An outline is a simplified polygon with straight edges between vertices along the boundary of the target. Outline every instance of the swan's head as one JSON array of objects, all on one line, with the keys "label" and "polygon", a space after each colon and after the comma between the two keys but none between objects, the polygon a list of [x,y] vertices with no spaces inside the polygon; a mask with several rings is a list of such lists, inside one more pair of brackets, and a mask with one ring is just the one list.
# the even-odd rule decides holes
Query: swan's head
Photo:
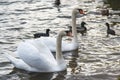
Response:
[{"label": "swan's head", "polygon": [[84,9],[78,8],[74,8],[72,12],[73,15],[81,14],[85,14],[83,10]]},{"label": "swan's head", "polygon": [[67,31],[60,31],[59,36],[63,37],[64,36],[68,36],[72,37],[72,32],[69,30],[65,30]]}]

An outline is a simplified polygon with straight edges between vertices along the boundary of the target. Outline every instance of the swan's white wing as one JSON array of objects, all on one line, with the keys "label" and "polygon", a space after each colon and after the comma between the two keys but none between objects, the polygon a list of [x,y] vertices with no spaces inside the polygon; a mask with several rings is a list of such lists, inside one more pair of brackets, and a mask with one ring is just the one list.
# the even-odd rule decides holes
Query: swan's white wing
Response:
[{"label": "swan's white wing", "polygon": [[[38,40],[42,40],[48,47],[52,52],[56,52],[56,44],[57,46],[56,42],[56,38],[50,37],[42,37]],[[66,43],[68,42],[62,40],[62,51],[69,51],[69,49],[72,49],[68,47],[72,47],[68,44],[70,43]]]},{"label": "swan's white wing", "polygon": [[76,43],[63,41],[62,44],[62,51],[69,51],[76,50],[78,48],[78,44]]},{"label": "swan's white wing", "polygon": [[27,63],[29,65],[40,70],[42,71],[40,72],[47,70],[49,71],[50,68],[51,70],[52,66],[57,65],[57,63],[54,57],[48,48],[44,43],[39,41],[39,47],[38,44],[33,41],[28,41],[30,42],[23,42],[19,45],[17,50],[19,55],[22,60],[23,58],[23,61]]},{"label": "swan's white wing", "polygon": [[42,37],[37,40],[42,40],[45,44],[50,50],[50,51],[55,52],[56,52],[56,38],[50,37]]},{"label": "swan's white wing", "polygon": [[11,63],[17,68],[22,69],[28,71],[32,71],[37,72],[39,70],[37,70],[34,68],[33,68],[27,64],[21,59],[18,59],[7,53],[5,53],[4,56],[9,60],[10,60]]},{"label": "swan's white wing", "polygon": [[[43,43],[44,42],[47,47],[53,52],[56,52],[56,44],[57,46],[56,42],[56,38],[50,37],[42,37],[37,39],[39,40],[37,41],[41,41],[41,39]],[[74,42],[70,42],[64,41],[62,39],[62,51],[70,51],[74,50],[78,48],[78,44],[72,43]]]}]

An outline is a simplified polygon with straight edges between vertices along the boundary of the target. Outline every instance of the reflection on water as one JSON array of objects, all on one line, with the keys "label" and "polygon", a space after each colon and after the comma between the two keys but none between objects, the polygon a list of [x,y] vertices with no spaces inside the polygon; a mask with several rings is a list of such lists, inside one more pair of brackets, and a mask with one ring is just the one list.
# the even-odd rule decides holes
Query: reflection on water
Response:
[{"label": "reflection on water", "polygon": [[71,74],[74,74],[76,70],[77,65],[76,58],[72,58],[69,62],[69,66],[71,69]]},{"label": "reflection on water", "polygon": [[[120,27],[120,23],[117,22],[120,21],[115,19],[119,19],[119,15],[114,14],[108,17],[104,16],[103,17],[100,13],[98,14],[94,14],[103,8],[103,1],[101,0],[61,0],[61,4],[59,8],[55,6],[54,5],[55,0],[4,0],[6,1],[1,0],[0,3],[0,34],[0,50],[2,54],[0,54],[0,80],[86,80],[117,80],[120,74]],[[81,36],[79,33],[78,36],[79,47],[78,51],[68,52],[65,53],[64,56],[67,63],[67,69],[66,71],[51,73],[30,73],[22,70],[16,69],[14,67],[7,59],[2,56],[4,53],[9,53],[15,56],[13,53],[16,49],[19,43],[27,39],[33,39],[33,34],[39,32],[44,32],[46,28],[50,28],[50,30],[56,33],[50,33],[50,36],[54,37],[61,29],[68,29],[67,25],[71,25],[71,12],[74,6],[79,6],[79,7],[84,9],[89,14],[84,15],[83,17],[77,18],[77,22],[78,26],[81,22],[81,21],[85,21],[88,25],[87,26],[88,30],[86,36]],[[117,35],[115,36],[106,37],[106,29],[105,22],[109,22],[112,27],[112,23],[117,23],[111,28],[116,31]],[[120,0],[108,0],[108,2],[114,10],[113,3]],[[114,22],[110,21],[110,19],[114,19],[117,20]],[[118,10],[119,9],[119,5],[115,4],[117,7]],[[94,12],[90,14],[89,13],[89,11]],[[59,10],[60,7],[60,12]]]},{"label": "reflection on water", "polygon": [[29,80],[42,80],[42,79],[46,80],[50,80],[52,78],[53,74],[54,73],[40,73],[42,74],[38,73],[34,73],[29,75]]},{"label": "reflection on water", "polygon": [[9,77],[9,80],[20,80],[18,79],[23,80],[64,80],[66,77],[65,76],[67,72],[65,71],[67,70],[64,71],[52,73],[32,73],[28,72],[18,69],[14,68],[12,72],[7,75],[0,77],[1,80],[7,80]]},{"label": "reflection on water", "polygon": [[52,80],[63,80],[67,78],[65,76],[67,73],[66,69],[65,71],[58,72],[57,74],[53,76]]},{"label": "reflection on water", "polygon": [[[19,80],[19,79],[26,80],[42,80],[42,79],[46,80],[50,80],[52,78],[53,74],[54,73],[28,73],[25,71],[20,70],[16,69],[14,69],[11,73],[5,76],[1,77],[2,80],[6,80],[8,79],[5,77],[9,77],[10,80],[14,80],[12,79]],[[6,78],[7,79],[5,79],[5,78]]]},{"label": "reflection on water", "polygon": [[77,60],[79,56],[78,54],[78,50],[77,50],[70,52],[71,53],[68,53],[72,55],[68,57],[70,57],[69,60],[68,67],[69,65],[68,70],[69,71],[68,74],[76,74],[77,68],[78,67]]}]

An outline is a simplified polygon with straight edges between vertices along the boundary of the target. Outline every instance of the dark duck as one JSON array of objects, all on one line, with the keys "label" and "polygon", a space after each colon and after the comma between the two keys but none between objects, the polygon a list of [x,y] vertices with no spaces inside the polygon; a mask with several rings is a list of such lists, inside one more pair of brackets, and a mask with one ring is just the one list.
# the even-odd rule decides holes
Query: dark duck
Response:
[{"label": "dark duck", "polygon": [[49,36],[50,29],[46,29],[46,33],[36,33],[34,34],[34,38],[40,38],[42,36]]},{"label": "dark duck", "polygon": [[109,16],[110,14],[108,9],[102,9],[101,12],[102,16]]},{"label": "dark duck", "polygon": [[87,28],[85,27],[86,23],[85,22],[81,22],[81,27],[77,27],[77,31],[79,34],[80,32],[83,37],[87,32]]},{"label": "dark duck", "polygon": [[[83,21],[82,20],[81,25],[80,27],[77,27],[77,33],[81,33],[82,37],[83,36],[87,33],[87,28],[85,27],[86,23]],[[70,30],[72,30],[72,27],[70,25]]]},{"label": "dark duck", "polygon": [[115,31],[111,29],[110,30],[110,26],[109,23],[105,23],[105,24],[107,27],[107,36],[108,38],[109,34],[114,35],[116,35]]},{"label": "dark duck", "polygon": [[54,2],[55,6],[60,6],[61,3],[60,0],[55,0],[55,4]]},{"label": "dark duck", "polygon": [[61,1],[59,0],[55,0],[54,4],[56,8],[57,6],[58,11],[60,11],[60,7]]},{"label": "dark duck", "polygon": [[101,12],[102,16],[107,16],[112,15],[110,16],[115,15],[120,15],[120,14],[119,10],[111,10],[111,11],[108,9],[102,9]]}]

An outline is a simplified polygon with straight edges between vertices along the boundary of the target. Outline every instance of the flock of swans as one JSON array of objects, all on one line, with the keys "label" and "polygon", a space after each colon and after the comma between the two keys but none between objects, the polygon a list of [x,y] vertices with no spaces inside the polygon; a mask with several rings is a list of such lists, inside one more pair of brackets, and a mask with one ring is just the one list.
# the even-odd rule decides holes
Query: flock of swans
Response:
[{"label": "flock of swans", "polygon": [[[77,50],[79,46],[78,43],[77,35],[76,22],[76,16],[79,12],[79,14],[84,14],[83,10],[78,8],[74,8],[72,12],[72,35],[73,37],[71,43],[66,42],[68,41],[63,41],[62,38],[64,36],[71,36],[70,33],[70,31],[60,31],[57,36],[57,38],[51,37],[47,36],[49,37],[42,37],[34,39],[27,40],[23,42],[22,42],[18,45],[16,53],[19,57],[19,58],[14,57],[11,55],[7,53],[5,53],[5,55],[10,62],[17,68],[32,72],[51,72],[62,71],[66,69],[67,68],[66,64],[67,65],[64,59],[62,54],[64,54],[61,52],[68,51]],[[54,58],[54,54],[53,56],[52,52],[56,52],[56,56]],[[62,46],[63,45],[65,46]]]}]

